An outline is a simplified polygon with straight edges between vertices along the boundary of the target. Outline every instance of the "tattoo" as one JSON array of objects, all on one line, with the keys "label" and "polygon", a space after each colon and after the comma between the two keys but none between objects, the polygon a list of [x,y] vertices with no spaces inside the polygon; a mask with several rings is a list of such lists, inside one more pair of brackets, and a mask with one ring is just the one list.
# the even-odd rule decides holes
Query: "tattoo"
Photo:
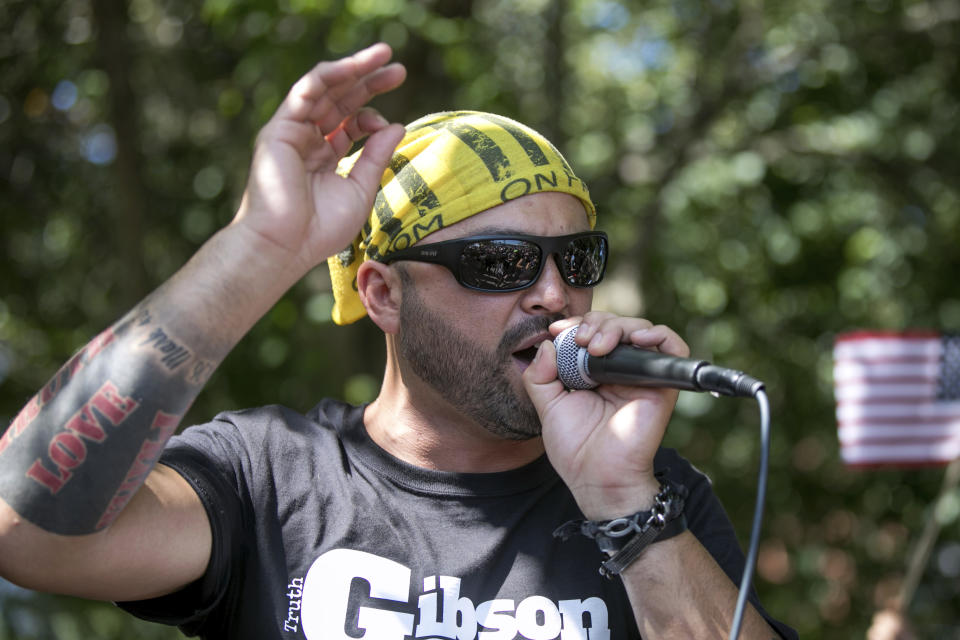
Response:
[{"label": "tattoo", "polygon": [[45,459],[38,457],[26,472],[26,476],[44,487],[52,494],[58,493],[74,474],[87,460],[87,447],[84,440],[94,443],[103,443],[107,437],[107,430],[108,425],[119,426],[140,404],[131,398],[121,396],[114,383],[107,381],[67,422],[62,430],[58,432],[50,439]]},{"label": "tattoo", "polygon": [[156,327],[140,345],[149,345],[164,355],[161,360],[162,364],[171,371],[176,369],[186,361],[191,358],[191,353],[183,346],[169,337],[161,327]]},{"label": "tattoo", "polygon": [[159,325],[147,307],[140,307],[94,339],[66,363],[40,392],[31,399],[0,439],[0,495],[23,517],[51,532],[69,535],[91,533],[112,523],[146,479],[185,411],[217,365],[199,357],[167,327]]},{"label": "tattoo", "polygon": [[[193,354],[181,341],[170,335],[166,329],[158,326],[153,328],[138,346],[146,347],[160,355],[160,364],[169,371],[174,372],[186,364],[184,377],[187,382],[198,387],[204,385],[216,366],[213,362],[201,359]],[[138,328],[150,324],[150,315],[146,310],[138,323]]]},{"label": "tattoo", "polygon": [[117,491],[109,502],[105,511],[96,525],[96,529],[100,529],[111,524],[137,490],[143,483],[159,457],[168,438],[172,435],[182,416],[157,411],[153,419],[148,437],[143,443],[124,479]]},{"label": "tattoo", "polygon": [[187,381],[193,385],[198,386],[204,385],[217,366],[211,361],[197,359],[193,364],[186,376]]}]

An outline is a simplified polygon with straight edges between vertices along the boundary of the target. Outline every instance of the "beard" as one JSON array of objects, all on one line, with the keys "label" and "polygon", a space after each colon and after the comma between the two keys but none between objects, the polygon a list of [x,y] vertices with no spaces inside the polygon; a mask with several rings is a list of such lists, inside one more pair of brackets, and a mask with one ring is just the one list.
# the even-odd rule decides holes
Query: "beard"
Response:
[{"label": "beard", "polygon": [[538,414],[525,391],[517,391],[508,374],[514,366],[512,354],[520,342],[534,334],[542,332],[559,317],[541,316],[529,318],[508,329],[495,349],[491,351],[445,321],[442,316],[428,309],[413,287],[404,282],[401,310],[401,322],[397,337],[399,355],[409,363],[412,370],[451,405],[459,409],[491,433],[505,439],[527,440],[541,435],[541,425]]}]

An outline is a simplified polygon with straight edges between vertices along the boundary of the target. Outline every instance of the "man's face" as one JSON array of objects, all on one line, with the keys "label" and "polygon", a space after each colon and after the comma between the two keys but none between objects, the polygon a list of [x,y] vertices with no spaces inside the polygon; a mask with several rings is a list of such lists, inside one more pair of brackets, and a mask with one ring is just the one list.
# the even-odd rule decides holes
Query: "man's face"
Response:
[{"label": "man's face", "polygon": [[[591,289],[572,288],[563,281],[552,257],[547,257],[539,280],[526,290],[504,293],[486,293],[463,288],[443,266],[409,261],[398,263],[404,283],[397,344],[401,360],[445,402],[500,438],[527,439],[540,435],[540,422],[519,378],[533,356],[536,345],[550,337],[547,326],[558,319],[588,312],[592,297]],[[421,244],[485,233],[557,236],[590,230],[584,208],[574,196],[558,193],[540,193],[511,201],[429,235]]]}]

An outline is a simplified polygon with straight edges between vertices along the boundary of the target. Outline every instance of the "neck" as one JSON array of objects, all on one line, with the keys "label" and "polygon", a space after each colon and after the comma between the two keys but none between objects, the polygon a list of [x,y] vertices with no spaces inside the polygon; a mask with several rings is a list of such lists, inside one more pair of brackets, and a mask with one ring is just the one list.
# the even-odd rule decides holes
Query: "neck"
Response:
[{"label": "neck", "polygon": [[368,434],[381,447],[394,456],[410,464],[427,469],[467,473],[484,473],[510,470],[528,464],[543,454],[542,438],[521,441],[505,439],[492,433],[441,397],[429,386],[409,371],[401,372],[394,359],[388,355],[388,363],[379,397],[366,408],[364,421]]}]

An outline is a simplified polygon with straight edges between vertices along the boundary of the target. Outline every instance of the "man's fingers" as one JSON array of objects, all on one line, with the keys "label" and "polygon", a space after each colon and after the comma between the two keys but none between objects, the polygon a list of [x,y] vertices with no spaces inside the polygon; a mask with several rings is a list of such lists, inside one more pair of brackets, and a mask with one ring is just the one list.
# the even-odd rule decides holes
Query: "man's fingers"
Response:
[{"label": "man's fingers", "polygon": [[663,353],[681,357],[689,357],[690,353],[689,345],[675,332],[665,325],[656,325],[648,328],[644,328],[633,331],[629,335],[631,343],[639,347],[655,349]]},{"label": "man's fingers", "polygon": [[401,62],[393,62],[375,71],[364,77],[363,88],[368,92],[371,97],[391,90],[402,84],[406,77],[406,68]]},{"label": "man's fingers", "polygon": [[303,120],[314,122],[325,135],[335,130],[345,118],[349,117],[371,100],[374,96],[399,86],[405,78],[406,72],[402,65],[396,64],[376,71],[368,77],[359,79],[355,82],[334,86],[310,99],[303,101],[304,108],[300,116]]},{"label": "man's fingers", "polygon": [[582,318],[570,318],[555,322],[549,327],[554,336],[570,326],[578,325],[575,341],[579,346],[587,348],[591,355],[598,356],[606,355],[619,345],[625,343],[630,343],[636,346],[660,351],[672,355],[688,357],[690,352],[687,344],[676,332],[664,325],[654,325],[648,320],[641,318],[623,318],[610,313],[591,311]]},{"label": "man's fingers", "polygon": [[342,90],[343,85],[351,85],[382,68],[389,60],[392,55],[390,47],[383,43],[378,43],[347,57],[334,61],[324,61],[317,64],[294,84],[292,95],[314,100],[332,91]]},{"label": "man's fingers", "polygon": [[394,150],[405,134],[403,125],[395,124],[386,127],[371,135],[365,144],[360,156],[350,172],[349,177],[365,192],[372,194],[376,191],[382,176],[392,156]]},{"label": "man's fingers", "polygon": [[370,107],[366,107],[357,111],[356,116],[348,119],[351,127],[351,136],[356,139],[373,133],[391,124],[377,110]]},{"label": "man's fingers", "polygon": [[347,154],[354,143],[388,126],[390,123],[374,109],[368,107],[361,109],[342,122],[338,128],[327,136],[327,140],[332,147],[336,157],[340,158]]},{"label": "man's fingers", "polygon": [[277,117],[314,122],[325,135],[335,130],[342,121],[376,95],[390,90],[400,85],[406,77],[406,71],[402,64],[395,63],[384,66],[392,54],[389,46],[380,43],[341,60],[319,63],[293,86],[277,112]]},{"label": "man's fingers", "polygon": [[376,71],[352,84],[345,84],[334,89],[317,100],[310,114],[310,118],[325,132],[333,130],[341,122],[366,104],[375,96],[393,89],[402,84],[406,76],[405,67],[397,62]]}]

